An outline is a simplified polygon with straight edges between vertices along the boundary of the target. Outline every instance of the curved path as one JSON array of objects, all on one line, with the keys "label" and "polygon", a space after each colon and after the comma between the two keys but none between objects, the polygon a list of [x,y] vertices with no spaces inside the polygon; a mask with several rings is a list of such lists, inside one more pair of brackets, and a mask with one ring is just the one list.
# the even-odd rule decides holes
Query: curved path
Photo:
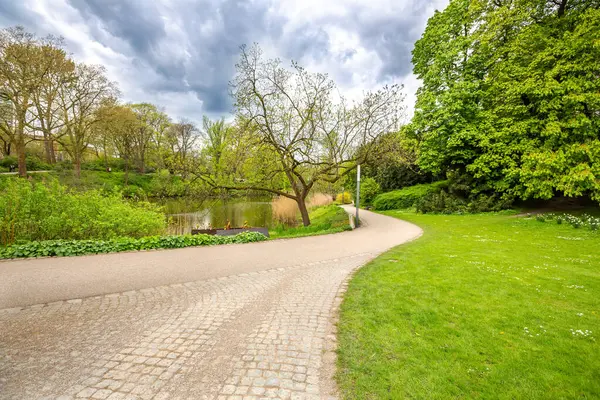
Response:
[{"label": "curved path", "polygon": [[327,351],[335,338],[332,321],[344,283],[353,270],[387,249],[417,237],[422,231],[414,225],[363,210],[361,216],[364,226],[356,230],[333,235],[238,245],[75,257],[0,262],[0,399],[256,399],[265,398],[320,399],[336,396],[333,381],[333,353]]}]

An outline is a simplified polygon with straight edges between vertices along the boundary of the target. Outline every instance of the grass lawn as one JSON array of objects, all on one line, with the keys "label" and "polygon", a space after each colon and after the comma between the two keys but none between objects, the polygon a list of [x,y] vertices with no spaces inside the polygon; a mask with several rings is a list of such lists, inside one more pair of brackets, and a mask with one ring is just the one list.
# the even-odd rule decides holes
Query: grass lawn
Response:
[{"label": "grass lawn", "polygon": [[343,397],[349,399],[398,399],[407,398],[430,399],[600,399],[600,232],[506,215],[418,215],[410,212],[390,211],[383,214],[404,219],[423,227],[424,235],[415,241],[391,250],[361,269],[351,281],[341,309],[339,336],[338,380]]},{"label": "grass lawn", "polygon": [[340,207],[332,204],[332,205],[317,207],[309,212],[311,225],[307,227],[302,226],[300,219],[297,227],[286,227],[282,225],[276,227],[269,230],[269,233],[272,239],[299,237],[335,233],[350,230],[348,214]]}]

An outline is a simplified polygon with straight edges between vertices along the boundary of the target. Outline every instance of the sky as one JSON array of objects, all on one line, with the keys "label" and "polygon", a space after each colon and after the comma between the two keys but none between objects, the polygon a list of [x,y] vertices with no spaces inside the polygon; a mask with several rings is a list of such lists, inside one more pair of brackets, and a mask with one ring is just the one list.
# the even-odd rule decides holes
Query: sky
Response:
[{"label": "sky", "polygon": [[204,114],[212,118],[230,117],[234,107],[228,93],[228,83],[234,74],[240,46],[258,43],[269,58],[278,57],[288,66],[292,59],[310,71],[327,73],[336,83],[341,92],[350,99],[359,99],[365,91],[374,90],[386,84],[399,83],[405,86],[407,117],[411,116],[419,82],[412,73],[411,52],[415,41],[421,36],[429,17],[446,6],[449,0],[102,0],[0,0],[0,28],[21,25],[40,36],[50,34],[64,37],[67,51],[79,62],[105,65],[110,79],[118,82],[124,102],[149,102],[161,106],[174,119],[185,118],[199,122]]}]

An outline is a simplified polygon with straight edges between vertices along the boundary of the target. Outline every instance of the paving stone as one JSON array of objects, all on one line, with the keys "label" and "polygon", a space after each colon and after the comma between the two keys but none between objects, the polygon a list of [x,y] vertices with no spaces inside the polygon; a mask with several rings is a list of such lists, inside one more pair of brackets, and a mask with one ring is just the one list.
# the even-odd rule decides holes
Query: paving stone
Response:
[{"label": "paving stone", "polygon": [[72,400],[80,398],[104,400],[228,399],[291,398],[318,398],[323,394],[320,384],[323,353],[329,332],[334,304],[340,288],[353,270],[370,258],[369,253],[331,261],[270,270],[222,278],[93,297],[39,307],[27,307],[0,313],[0,348],[7,350],[0,360],[0,376],[4,377],[2,397],[9,400],[41,398]]}]

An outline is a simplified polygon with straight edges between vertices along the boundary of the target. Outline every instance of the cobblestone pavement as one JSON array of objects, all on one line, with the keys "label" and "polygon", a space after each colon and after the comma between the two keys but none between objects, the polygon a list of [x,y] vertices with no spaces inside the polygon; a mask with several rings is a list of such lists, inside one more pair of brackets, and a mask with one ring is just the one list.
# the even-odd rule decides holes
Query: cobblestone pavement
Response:
[{"label": "cobblestone pavement", "polygon": [[345,283],[353,270],[375,256],[377,252],[364,252],[341,257],[184,283],[9,309],[0,310],[0,399],[108,399],[112,400],[135,399],[321,399],[334,398],[332,345],[335,341],[333,317]]}]

